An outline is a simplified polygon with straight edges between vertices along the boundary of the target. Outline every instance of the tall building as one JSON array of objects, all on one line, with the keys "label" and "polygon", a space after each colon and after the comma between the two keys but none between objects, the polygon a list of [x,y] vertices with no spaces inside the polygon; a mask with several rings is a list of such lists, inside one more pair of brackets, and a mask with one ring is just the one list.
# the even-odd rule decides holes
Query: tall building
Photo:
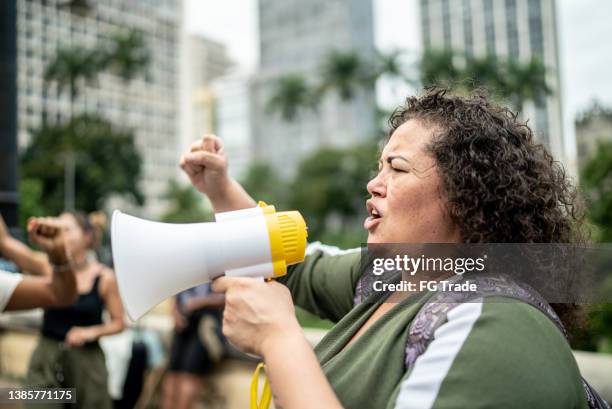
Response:
[{"label": "tall building", "polygon": [[546,67],[547,85],[552,89],[552,94],[546,98],[542,104],[537,106],[531,100],[525,103],[522,110],[524,119],[528,119],[537,136],[558,160],[565,160],[559,65],[559,45],[557,29],[556,0],[420,0],[420,12],[423,46],[427,49],[446,49],[460,51],[479,56],[492,55],[527,62],[533,57],[539,58]]},{"label": "tall building", "polygon": [[575,122],[577,150],[577,158],[579,170],[582,171],[590,159],[596,154],[599,143],[612,143],[612,109],[604,107],[596,102],[589,109],[580,115]]},{"label": "tall building", "polygon": [[[119,0],[81,1],[59,0],[17,0],[18,125],[19,145],[23,146],[30,142],[30,130],[40,127],[45,107],[49,122],[62,122],[71,116],[70,97],[51,86],[45,96],[44,70],[60,48],[76,46],[92,48],[116,32],[135,29],[142,32],[152,57],[148,74],[134,79],[127,85],[113,74],[101,73],[97,86],[86,85],[74,102],[72,113],[96,112],[116,124],[121,124],[134,130],[136,143],[142,155],[142,177],[140,185],[146,199],[145,215],[155,216],[164,211],[164,196],[170,179],[175,178],[178,159],[179,137],[179,89],[178,85],[180,48],[180,33],[182,29],[183,0],[141,0],[127,1]],[[80,10],[71,10],[70,3],[76,7],[87,6]]]},{"label": "tall building", "polygon": [[181,143],[182,147],[187,147],[190,143],[199,138],[204,134],[215,132],[215,119],[214,96],[211,89],[211,82],[227,73],[233,64],[227,54],[225,45],[197,34],[187,34],[186,39],[186,49],[184,61],[186,65],[185,77],[183,83],[184,88],[183,95],[185,104],[183,110],[185,126]]},{"label": "tall building", "polygon": [[212,85],[212,93],[214,100],[214,113],[215,131],[222,139],[225,152],[229,162],[229,174],[239,181],[246,176],[249,164],[252,160],[254,145],[252,136],[251,121],[252,120],[250,98],[251,75],[243,72],[235,72],[215,80]]},{"label": "tall building", "polygon": [[271,113],[268,107],[279,77],[293,73],[302,74],[310,84],[316,83],[320,80],[321,66],[328,54],[334,50],[345,51],[354,50],[367,61],[372,61],[375,53],[373,35],[373,13],[371,0],[311,0],[307,1],[291,0],[282,1],[270,0],[259,0],[259,39],[260,65],[252,85],[252,133],[255,158],[273,165],[280,175],[289,176],[293,174],[301,158],[318,147],[325,145],[348,145],[372,136],[375,128],[374,112],[375,108],[374,86],[362,89],[353,100],[346,102],[329,92],[321,102],[316,112],[301,112],[295,121],[285,121],[276,113]]}]

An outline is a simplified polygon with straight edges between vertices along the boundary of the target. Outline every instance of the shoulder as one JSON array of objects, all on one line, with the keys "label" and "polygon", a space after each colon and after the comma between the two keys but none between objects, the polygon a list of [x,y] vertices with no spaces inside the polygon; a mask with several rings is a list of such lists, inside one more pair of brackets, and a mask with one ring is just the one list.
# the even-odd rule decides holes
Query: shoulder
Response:
[{"label": "shoulder", "polygon": [[[417,359],[412,370],[403,381],[397,400],[399,404],[419,392],[433,408],[458,407],[505,407],[509,408],[530,407],[580,407],[584,400],[580,374],[570,348],[564,337],[548,317],[534,307],[522,302],[490,298],[462,304],[449,311],[447,322],[436,329],[434,339],[423,354]],[[400,404],[395,407],[409,408]]]},{"label": "shoulder", "polygon": [[105,295],[112,291],[117,289],[117,283],[115,274],[113,270],[109,267],[101,264],[99,276],[99,291],[101,295]]}]

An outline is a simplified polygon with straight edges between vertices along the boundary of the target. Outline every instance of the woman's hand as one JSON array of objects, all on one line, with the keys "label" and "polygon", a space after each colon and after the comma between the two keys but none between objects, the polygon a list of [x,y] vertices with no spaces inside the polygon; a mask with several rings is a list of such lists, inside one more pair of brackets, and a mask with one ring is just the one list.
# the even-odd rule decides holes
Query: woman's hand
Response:
[{"label": "woman's hand", "polygon": [[70,262],[70,259],[67,250],[63,232],[64,228],[63,224],[56,218],[46,218],[30,218],[28,222],[28,231],[30,240],[47,253],[50,262],[55,265],[64,265]]},{"label": "woman's hand", "polygon": [[225,307],[223,319],[223,332],[233,345],[245,352],[263,356],[267,346],[290,334],[301,333],[301,328],[297,321],[291,295],[286,287],[274,281],[268,282],[254,278],[222,277],[215,280],[212,284],[213,291],[225,293]]},{"label": "woman's hand", "polygon": [[83,345],[88,342],[92,342],[98,339],[98,334],[95,327],[72,327],[66,335],[65,339],[65,343],[73,347],[79,347]]},{"label": "woman's hand", "polygon": [[180,165],[183,170],[189,177],[191,182],[196,189],[210,197],[217,197],[222,196],[224,191],[230,183],[227,170],[228,166],[227,161],[220,138],[214,135],[205,135],[201,140],[192,144],[189,152],[184,154],[181,158]]},{"label": "woman's hand", "polygon": [[182,156],[180,162],[181,167],[189,177],[192,184],[196,189],[208,196],[216,213],[243,209],[256,206],[255,202],[242,187],[242,186],[228,175],[228,162],[220,139],[214,135],[206,135],[202,139],[191,145],[190,151]]}]

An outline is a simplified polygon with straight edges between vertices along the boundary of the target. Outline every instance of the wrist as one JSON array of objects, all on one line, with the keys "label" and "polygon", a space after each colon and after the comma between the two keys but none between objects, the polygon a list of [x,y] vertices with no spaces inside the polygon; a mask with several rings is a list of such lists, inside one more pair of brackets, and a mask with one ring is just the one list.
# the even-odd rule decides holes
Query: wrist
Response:
[{"label": "wrist", "polygon": [[227,202],[229,199],[231,189],[234,182],[232,178],[228,175],[219,178],[214,188],[202,193],[206,194],[211,202],[215,208],[218,206],[223,207],[223,204]]},{"label": "wrist", "polygon": [[270,355],[285,349],[293,350],[301,344],[305,344],[309,345],[304,335],[302,328],[296,322],[295,325],[287,326],[276,331],[269,331],[269,333],[262,341],[260,345],[259,355],[263,357],[264,361],[267,360]]},{"label": "wrist", "polygon": [[72,263],[72,260],[68,253],[68,252],[63,244],[52,249],[48,252],[49,262],[55,266],[59,266],[66,265]]}]

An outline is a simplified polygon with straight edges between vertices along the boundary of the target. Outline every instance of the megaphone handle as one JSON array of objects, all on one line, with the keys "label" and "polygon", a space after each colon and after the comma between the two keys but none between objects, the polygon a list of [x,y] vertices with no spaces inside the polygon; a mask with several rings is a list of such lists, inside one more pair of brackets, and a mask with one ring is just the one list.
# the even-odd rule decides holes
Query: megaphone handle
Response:
[{"label": "megaphone handle", "polygon": [[[268,409],[271,401],[271,391],[268,378],[265,372],[265,363],[259,363],[256,368],[253,374],[251,385],[251,398],[250,409]],[[262,370],[266,380],[265,381],[262,392],[261,400],[258,402],[259,375]]]}]

